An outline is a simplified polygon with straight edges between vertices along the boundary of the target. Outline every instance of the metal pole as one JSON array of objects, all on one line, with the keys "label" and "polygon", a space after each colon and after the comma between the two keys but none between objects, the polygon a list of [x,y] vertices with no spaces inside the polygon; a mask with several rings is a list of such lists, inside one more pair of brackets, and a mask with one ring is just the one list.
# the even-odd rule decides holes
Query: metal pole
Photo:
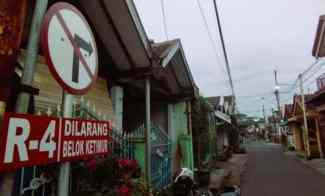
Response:
[{"label": "metal pole", "polygon": [[150,80],[148,77],[145,81],[145,106],[146,110],[145,129],[145,152],[146,154],[145,161],[146,180],[148,184],[149,186],[151,182],[151,154],[150,135],[151,130],[150,109],[150,91],[151,89],[150,84]]},{"label": "metal pole", "polygon": [[[47,9],[48,0],[37,0],[34,11],[30,30],[29,35],[27,50],[27,55],[24,64],[24,68],[22,74],[21,83],[28,86],[32,84],[34,76],[38,54],[39,46],[39,37],[42,20],[45,13]],[[0,185],[0,196],[6,196],[11,195],[13,190],[15,173],[11,172],[3,174],[2,173],[3,179]],[[16,106],[15,110],[19,113],[27,113],[30,99],[30,94],[21,91],[18,97]]]},{"label": "metal pole", "polygon": [[304,136],[305,143],[306,159],[310,157],[309,139],[308,129],[308,125],[306,113],[305,102],[304,92],[303,83],[302,74],[299,74],[300,87],[301,95],[301,104],[303,113],[304,127],[304,132],[305,138]]},{"label": "metal pole", "polygon": [[226,65],[226,68],[229,79],[229,81],[232,93],[233,99],[234,99],[232,103],[233,110],[232,113],[235,113],[236,109],[235,110],[236,104],[236,100],[234,86],[232,78],[230,66],[228,58],[227,51],[225,45],[223,33],[218,8],[216,0],[213,1],[214,5],[214,8],[217,21],[218,29],[221,42],[222,46],[222,48]]},{"label": "metal pole", "polygon": [[[37,0],[32,21],[31,28],[29,35],[29,39],[28,43],[27,54],[24,64],[24,67],[21,80],[21,83],[28,86],[32,84],[38,56],[40,31],[42,20],[47,8],[48,2],[48,0]],[[30,98],[30,94],[25,92],[21,92],[18,97],[16,108],[16,112],[23,113],[27,113]]]},{"label": "metal pole", "polygon": [[279,140],[280,143],[281,140],[281,133],[280,126],[281,114],[280,101],[278,85],[277,75],[277,71],[275,70],[274,69],[275,84],[276,86],[275,93],[277,104],[277,112],[278,110],[277,114],[276,123]]},{"label": "metal pole", "polygon": [[264,99],[266,98],[262,97],[262,103],[263,101],[262,105],[263,103],[262,108],[262,109],[264,121],[265,124],[266,122],[266,117],[265,112]]},{"label": "metal pole", "polygon": [[[281,116],[281,112],[280,103],[279,90],[277,89],[276,88],[275,93],[277,102],[278,114],[280,118]],[[277,72],[278,71],[274,70],[275,82],[276,87],[278,87],[279,83],[278,85],[277,75]]]},{"label": "metal pole", "polygon": [[274,130],[275,134],[277,130],[276,122],[276,118],[274,113],[274,109],[272,107],[272,114],[273,122]]},{"label": "metal pole", "polygon": [[[58,196],[69,196],[70,174],[70,163],[68,162],[61,164],[59,173],[58,184],[58,193],[57,191]],[[72,117],[73,105],[73,95],[72,95],[65,92],[63,94],[63,103],[62,105],[63,117],[67,118],[71,118]]]}]

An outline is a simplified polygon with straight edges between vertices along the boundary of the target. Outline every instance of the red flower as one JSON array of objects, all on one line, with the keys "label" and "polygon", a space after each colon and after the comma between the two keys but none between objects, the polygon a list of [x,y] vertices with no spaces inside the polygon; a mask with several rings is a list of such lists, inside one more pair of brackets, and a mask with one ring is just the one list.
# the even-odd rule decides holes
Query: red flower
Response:
[{"label": "red flower", "polygon": [[86,166],[92,170],[95,170],[97,166],[97,162],[95,158],[93,159],[92,159],[86,163]]},{"label": "red flower", "polygon": [[134,169],[138,168],[138,164],[136,160],[130,160],[128,164],[128,167],[132,169]]},{"label": "red flower", "polygon": [[119,189],[119,196],[131,196],[132,194],[131,190],[128,186],[124,185],[122,185]]},{"label": "red flower", "polygon": [[129,163],[129,160],[125,159],[121,159],[118,161],[119,167],[123,168],[128,167]]}]

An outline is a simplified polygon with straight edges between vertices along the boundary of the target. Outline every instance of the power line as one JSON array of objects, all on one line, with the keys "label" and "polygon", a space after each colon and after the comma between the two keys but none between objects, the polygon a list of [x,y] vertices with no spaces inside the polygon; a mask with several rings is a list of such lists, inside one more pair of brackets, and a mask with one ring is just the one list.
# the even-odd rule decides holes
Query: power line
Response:
[{"label": "power line", "polygon": [[316,74],[320,71],[321,71],[321,69],[325,64],[325,63],[322,63],[318,65],[316,70],[313,71],[315,72],[313,72],[309,75],[310,76],[306,78],[302,81],[305,83],[306,82]]},{"label": "power line", "polygon": [[[235,84],[239,82],[248,81],[252,79],[256,79],[257,78],[256,75],[258,75],[262,73],[263,72],[254,72],[256,73],[252,73],[242,76],[243,77],[234,78],[233,81]],[[229,83],[229,81],[223,81],[219,83],[218,84],[218,85],[225,84],[225,83]]]},{"label": "power line", "polygon": [[165,36],[168,41],[169,38],[168,33],[167,22],[166,13],[164,0],[159,1],[161,2],[162,16],[163,21],[163,25]]},{"label": "power line", "polygon": [[[218,65],[222,65],[220,58],[217,52],[218,51],[217,48],[216,44],[212,36],[211,30],[208,24],[206,16],[205,16],[203,8],[201,4],[200,0],[196,0],[198,7],[204,23],[204,25],[208,34],[209,39],[211,43],[212,47],[214,51],[214,54],[216,58],[218,63],[220,64]],[[220,66],[222,70],[226,75],[227,73],[223,66]]]},{"label": "power line", "polygon": [[229,78],[229,82],[231,87],[233,97],[235,98],[235,94],[233,82],[232,78],[231,71],[230,67],[227,53],[224,41],[224,39],[221,24],[220,18],[219,14],[216,0],[214,0],[214,8],[216,16],[218,26],[219,34],[221,42],[224,55],[226,65],[227,73]]},{"label": "power line", "polygon": [[237,96],[240,98],[251,98],[260,97],[268,95],[271,95],[275,92],[266,92],[264,93],[263,93],[252,95]]},{"label": "power line", "polygon": [[[316,61],[314,62],[309,66],[308,67],[302,74],[302,76],[306,75],[309,71],[313,69],[318,63],[319,61],[320,63],[320,59],[316,59]],[[298,86],[297,86],[299,79],[299,77],[297,77],[294,82],[291,89],[289,91],[291,92],[295,90]]]}]

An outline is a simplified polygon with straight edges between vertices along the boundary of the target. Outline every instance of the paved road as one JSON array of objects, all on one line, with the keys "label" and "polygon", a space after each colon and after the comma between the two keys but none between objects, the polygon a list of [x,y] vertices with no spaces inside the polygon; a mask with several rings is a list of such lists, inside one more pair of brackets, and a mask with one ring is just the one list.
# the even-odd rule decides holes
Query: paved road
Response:
[{"label": "paved road", "polygon": [[294,158],[283,154],[279,146],[267,144],[254,144],[249,146],[249,157],[247,169],[243,175],[241,184],[242,192],[242,196],[325,196],[325,177],[314,170],[306,166]]}]

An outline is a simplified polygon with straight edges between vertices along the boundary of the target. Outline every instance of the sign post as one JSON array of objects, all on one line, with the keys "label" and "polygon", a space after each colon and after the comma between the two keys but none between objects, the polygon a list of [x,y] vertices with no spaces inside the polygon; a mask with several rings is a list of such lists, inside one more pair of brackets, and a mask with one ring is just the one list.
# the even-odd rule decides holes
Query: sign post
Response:
[{"label": "sign post", "polygon": [[[64,90],[63,103],[63,117],[72,117],[72,105],[73,95],[80,95],[85,94],[96,80],[98,69],[98,57],[96,43],[90,27],[86,20],[80,12],[75,7],[70,4],[61,2],[53,5],[48,11],[45,17],[42,32],[42,48],[50,70],[52,74]],[[59,175],[58,196],[68,196],[69,194],[70,163],[65,163],[61,166]]]},{"label": "sign post", "polygon": [[[69,196],[69,192],[70,176],[70,163],[68,162],[66,162],[62,164],[59,171],[58,183],[58,190],[57,194],[60,196]],[[69,94],[64,91],[63,94],[63,103],[62,105],[63,117],[71,118],[72,117],[73,103],[73,95]]]}]

